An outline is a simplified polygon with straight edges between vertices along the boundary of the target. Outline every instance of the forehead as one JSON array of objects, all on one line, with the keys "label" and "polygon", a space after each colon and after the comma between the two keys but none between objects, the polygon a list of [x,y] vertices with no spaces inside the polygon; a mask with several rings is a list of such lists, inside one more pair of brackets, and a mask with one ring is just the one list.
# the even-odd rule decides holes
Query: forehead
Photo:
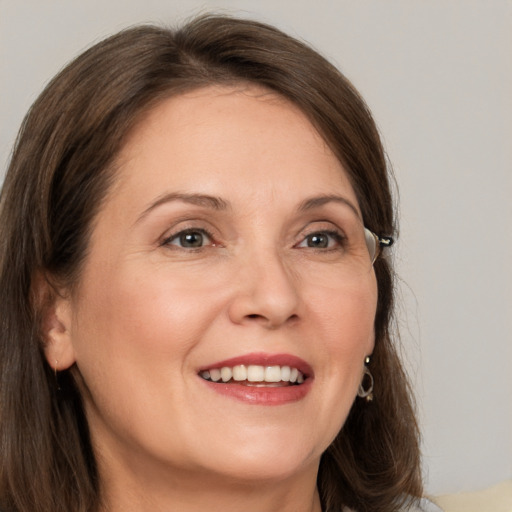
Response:
[{"label": "forehead", "polygon": [[221,196],[234,194],[241,197],[249,191],[252,198],[260,197],[289,198],[322,194],[342,193],[357,206],[357,200],[344,168],[303,112],[293,104],[273,91],[254,85],[212,86],[177,95],[162,101],[146,115],[130,134],[118,159],[118,183],[114,190],[130,188],[150,200],[151,196],[175,192],[192,192]]}]

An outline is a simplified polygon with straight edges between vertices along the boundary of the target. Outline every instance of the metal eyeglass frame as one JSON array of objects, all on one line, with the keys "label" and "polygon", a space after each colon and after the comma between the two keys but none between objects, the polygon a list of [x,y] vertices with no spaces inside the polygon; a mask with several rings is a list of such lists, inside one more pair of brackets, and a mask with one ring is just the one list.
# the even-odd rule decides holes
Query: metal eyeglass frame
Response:
[{"label": "metal eyeglass frame", "polygon": [[394,241],[393,237],[385,236],[381,236],[383,237],[377,235],[369,229],[365,227],[364,230],[366,243],[371,257],[372,255],[372,265],[373,265],[381,253],[383,248],[390,247],[393,245]]}]

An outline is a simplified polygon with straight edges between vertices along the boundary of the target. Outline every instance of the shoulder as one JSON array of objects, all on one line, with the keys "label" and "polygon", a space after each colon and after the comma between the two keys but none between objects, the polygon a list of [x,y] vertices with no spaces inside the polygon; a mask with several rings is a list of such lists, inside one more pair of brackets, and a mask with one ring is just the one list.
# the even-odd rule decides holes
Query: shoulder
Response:
[{"label": "shoulder", "polygon": [[413,507],[403,511],[404,512],[443,512],[441,508],[428,499],[427,498],[423,498]]},{"label": "shoulder", "polygon": [[[413,505],[409,507],[400,510],[400,512],[444,512],[441,508],[428,499],[426,498],[422,498]],[[342,512],[356,512],[347,508],[346,508]]]}]

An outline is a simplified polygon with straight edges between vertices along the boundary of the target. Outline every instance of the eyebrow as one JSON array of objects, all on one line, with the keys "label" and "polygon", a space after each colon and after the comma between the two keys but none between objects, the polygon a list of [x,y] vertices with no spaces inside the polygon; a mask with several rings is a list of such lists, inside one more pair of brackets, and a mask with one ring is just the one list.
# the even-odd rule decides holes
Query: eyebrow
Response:
[{"label": "eyebrow", "polygon": [[304,200],[299,206],[298,210],[302,212],[319,207],[331,202],[342,204],[349,207],[355,214],[361,220],[361,215],[358,209],[351,201],[346,198],[342,196],[336,195],[320,195]]},{"label": "eyebrow", "polygon": [[[135,223],[139,222],[144,218],[152,211],[161,205],[175,201],[179,201],[201,207],[220,211],[229,210],[231,206],[229,202],[219,197],[203,194],[196,194],[177,192],[171,192],[163,195],[159,197],[144,210]],[[354,204],[343,196],[335,195],[321,195],[306,199],[299,204],[298,211],[303,212],[319,207],[331,202],[338,203],[349,207],[360,220],[361,217],[359,211]]]},{"label": "eyebrow", "polygon": [[222,198],[203,194],[193,194],[177,192],[173,192],[162,195],[158,198],[146,208],[138,218],[136,222],[140,221],[152,211],[163,204],[175,201],[179,201],[201,207],[220,211],[230,209],[230,204]]}]

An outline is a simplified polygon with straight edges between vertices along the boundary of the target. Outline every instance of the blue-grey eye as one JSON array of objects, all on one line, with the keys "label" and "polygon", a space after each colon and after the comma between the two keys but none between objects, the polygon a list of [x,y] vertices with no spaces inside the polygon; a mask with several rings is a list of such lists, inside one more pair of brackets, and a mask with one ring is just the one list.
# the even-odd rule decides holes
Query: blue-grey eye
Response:
[{"label": "blue-grey eye", "polygon": [[204,237],[202,233],[198,232],[189,232],[187,233],[182,233],[179,237],[180,244],[184,247],[195,248],[203,246],[204,241]]},{"label": "blue-grey eye", "polygon": [[329,249],[342,244],[342,236],[338,232],[324,231],[317,232],[311,233],[309,235],[305,236],[304,240],[297,245],[297,247],[303,247],[319,249]]},{"label": "blue-grey eye", "polygon": [[211,244],[211,239],[210,235],[201,229],[188,229],[175,234],[168,238],[165,242],[166,245],[170,245],[177,246],[183,248],[190,249],[194,249],[201,248],[208,244]]},{"label": "blue-grey eye", "polygon": [[329,247],[329,235],[322,233],[316,233],[306,237],[307,245],[308,247],[317,248],[325,248]]}]

